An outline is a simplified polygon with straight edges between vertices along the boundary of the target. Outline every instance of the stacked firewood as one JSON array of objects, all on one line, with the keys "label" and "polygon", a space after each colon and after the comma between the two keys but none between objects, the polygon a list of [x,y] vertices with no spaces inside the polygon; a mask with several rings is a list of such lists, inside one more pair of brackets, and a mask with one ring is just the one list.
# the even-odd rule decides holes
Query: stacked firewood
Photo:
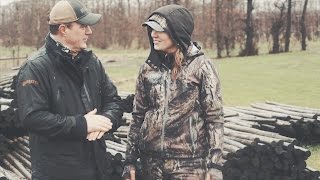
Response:
[{"label": "stacked firewood", "polygon": [[309,108],[289,105],[268,101],[265,103],[256,103],[251,105],[251,107],[236,107],[232,108],[230,107],[226,108],[227,111],[236,113],[239,115],[238,119],[245,121],[256,122],[255,127],[261,129],[268,131],[276,132],[283,135],[295,138],[301,142],[306,143],[313,143],[320,142],[320,109]]},{"label": "stacked firewood", "polygon": [[[306,159],[311,155],[310,151],[299,146],[296,139],[281,135],[275,132],[258,129],[255,127],[261,127],[259,123],[264,122],[276,122],[276,119],[268,118],[262,118],[258,116],[245,116],[246,120],[240,118],[238,113],[227,108],[224,114],[225,118],[224,135],[225,135],[223,169],[224,179],[229,180],[239,179],[254,180],[265,180],[263,179],[278,180],[289,179],[291,180],[320,179],[320,172],[312,169],[306,166]],[[118,131],[112,134],[118,138],[118,143],[110,142],[108,143],[109,151],[124,153],[127,142],[127,136],[129,129],[129,124],[132,119],[131,114],[125,113],[123,118],[127,123],[116,130]],[[279,125],[284,122],[277,122]]]},{"label": "stacked firewood", "polygon": [[[8,138],[0,134],[0,179],[5,178],[12,180],[25,179],[31,179],[31,161],[29,145],[29,140],[28,136],[25,136]],[[124,149],[125,149],[121,143],[115,142],[121,140],[110,134],[105,135],[107,147],[107,152],[106,157],[110,163],[108,167],[106,175],[110,177],[110,179],[115,180],[121,180],[122,173],[124,165],[123,163],[124,155]]]},{"label": "stacked firewood", "polygon": [[0,133],[3,134],[10,134],[8,135],[15,134],[16,136],[17,128],[22,134],[19,135],[23,135],[23,133],[25,133],[21,127],[21,123],[18,120],[16,99],[15,86],[15,82],[16,76],[9,76],[5,77],[0,78]]},{"label": "stacked firewood", "polygon": [[305,161],[310,155],[310,151],[301,147],[293,145],[293,143],[286,143],[281,141],[270,143],[266,143],[257,141],[247,145],[242,144],[237,141],[233,140],[227,136],[225,146],[227,146],[225,154],[225,162],[223,168],[224,179],[227,180],[241,179],[256,180],[262,180],[266,179],[271,180],[315,180],[320,178],[320,172],[307,167]]},{"label": "stacked firewood", "polygon": [[0,165],[1,165],[0,172],[1,178],[6,178],[11,180],[22,179],[31,179],[31,162],[29,145],[27,136],[14,138],[10,139],[6,137],[1,135],[0,138],[0,142],[1,146],[0,151],[1,160]]},{"label": "stacked firewood", "polygon": [[239,179],[246,179],[250,180],[263,179],[278,180],[289,179],[287,180],[319,179],[320,175],[320,172],[307,167],[305,160],[311,155],[310,151],[299,146],[297,146],[298,140],[284,136],[277,133],[253,128],[259,125],[255,122],[242,120],[237,117],[225,117],[225,133],[224,156],[225,162],[223,168],[224,179],[228,180]]}]

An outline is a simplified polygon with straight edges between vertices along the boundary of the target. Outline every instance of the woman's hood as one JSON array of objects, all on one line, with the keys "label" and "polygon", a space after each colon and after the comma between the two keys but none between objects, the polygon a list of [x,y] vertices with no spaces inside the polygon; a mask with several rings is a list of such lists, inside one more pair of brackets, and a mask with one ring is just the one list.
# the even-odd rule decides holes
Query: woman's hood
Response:
[{"label": "woman's hood", "polygon": [[159,29],[163,30],[169,34],[173,41],[182,51],[187,56],[188,49],[192,43],[191,36],[194,29],[194,24],[193,17],[190,11],[184,7],[179,5],[167,5],[157,9],[151,13],[147,21],[143,25],[147,25],[149,40],[151,48],[151,51],[148,58],[147,63],[149,64],[153,64],[157,66],[161,65],[161,59],[164,59],[165,55],[161,52],[154,50],[153,40],[151,34],[152,29],[150,27],[154,27],[155,30]]},{"label": "woman's hood", "polygon": [[166,32],[168,32],[171,37],[178,47],[180,47],[183,52],[186,52],[188,48],[191,44],[191,36],[194,29],[194,24],[193,17],[189,10],[182,6],[178,5],[169,5],[156,9],[154,12],[153,11],[149,17],[150,18],[156,14],[161,16],[165,18],[167,27],[164,28]]}]

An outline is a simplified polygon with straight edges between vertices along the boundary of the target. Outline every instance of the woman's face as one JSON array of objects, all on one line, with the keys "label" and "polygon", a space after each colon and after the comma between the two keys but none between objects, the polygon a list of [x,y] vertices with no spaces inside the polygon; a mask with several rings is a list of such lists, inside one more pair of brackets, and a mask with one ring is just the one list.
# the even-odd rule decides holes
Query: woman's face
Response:
[{"label": "woman's face", "polygon": [[166,32],[161,32],[153,30],[152,29],[151,36],[153,40],[154,45],[154,49],[157,50],[163,51],[168,54],[176,52],[177,48],[177,47],[173,42],[169,36]]}]

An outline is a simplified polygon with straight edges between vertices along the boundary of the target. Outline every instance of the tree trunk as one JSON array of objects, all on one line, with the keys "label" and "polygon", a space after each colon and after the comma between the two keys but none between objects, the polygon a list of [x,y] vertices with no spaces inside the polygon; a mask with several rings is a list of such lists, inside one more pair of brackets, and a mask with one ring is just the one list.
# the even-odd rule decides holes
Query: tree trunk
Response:
[{"label": "tree trunk", "polygon": [[216,0],[216,15],[215,13],[216,17],[215,19],[216,21],[216,36],[217,52],[217,58],[221,58],[222,57],[221,52],[222,54],[222,41],[223,39],[221,29],[221,22],[222,24],[221,15],[221,9],[223,1],[221,0]]},{"label": "tree trunk", "polygon": [[[206,5],[205,0],[202,0],[202,15],[201,24],[203,24],[203,26],[206,20],[206,7],[205,7]],[[206,37],[206,32],[209,30],[205,28],[201,28],[201,37],[200,35],[201,40],[203,43],[204,48],[206,48],[206,40],[205,35]]]},{"label": "tree trunk", "polygon": [[291,29],[291,14],[292,4],[292,0],[288,0],[288,4],[287,19],[285,39],[285,52],[289,52],[290,41]]},{"label": "tree trunk", "polygon": [[301,50],[305,51],[307,46],[306,41],[307,32],[306,31],[305,21],[307,8],[308,0],[305,0],[303,8],[303,10],[301,19],[300,24],[301,40]]},{"label": "tree trunk", "polygon": [[253,4],[253,0],[248,0],[247,5],[247,11],[246,22],[246,26],[245,31],[246,35],[247,39],[246,37],[245,51],[243,55],[245,56],[249,56],[256,55],[255,48],[253,43],[254,33],[254,29],[252,19]]},{"label": "tree trunk", "polygon": [[285,7],[284,3],[280,4],[275,4],[275,8],[276,6],[280,11],[280,17],[277,19],[272,23],[271,32],[273,40],[273,45],[271,53],[280,53],[280,46],[279,37],[282,30],[284,20],[283,19]]}]

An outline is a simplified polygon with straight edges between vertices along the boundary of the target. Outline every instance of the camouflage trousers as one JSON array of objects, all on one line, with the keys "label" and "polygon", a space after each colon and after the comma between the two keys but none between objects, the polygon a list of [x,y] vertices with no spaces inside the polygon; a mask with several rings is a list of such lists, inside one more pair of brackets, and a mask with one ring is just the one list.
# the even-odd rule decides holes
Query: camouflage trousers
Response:
[{"label": "camouflage trousers", "polygon": [[[179,159],[168,159],[154,158],[149,156],[147,157],[141,158],[142,174],[143,180],[205,180],[206,174],[206,164],[205,160],[201,158]],[[222,174],[220,170],[220,173],[217,173],[217,177],[211,180],[222,180]]]}]

